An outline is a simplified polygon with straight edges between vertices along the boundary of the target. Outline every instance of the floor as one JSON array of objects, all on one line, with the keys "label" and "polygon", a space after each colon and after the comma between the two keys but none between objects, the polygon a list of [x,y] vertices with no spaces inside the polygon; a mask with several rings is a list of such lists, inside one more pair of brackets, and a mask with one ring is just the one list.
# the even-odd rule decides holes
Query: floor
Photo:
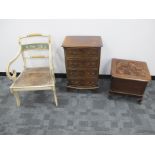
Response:
[{"label": "floor", "polygon": [[65,87],[66,83],[66,79],[61,79],[57,78],[57,93],[59,104],[57,108],[52,101],[53,97],[50,91],[23,92],[21,95],[22,105],[18,108],[15,103],[15,99],[13,95],[9,92],[10,81],[5,77],[0,77],[0,135],[17,135],[15,134],[24,135],[40,135],[44,134],[49,135],[84,135],[88,135],[92,134],[103,135],[116,134],[114,135],[130,134],[134,135],[141,134],[155,134],[155,81],[152,81],[148,86],[145,92],[144,98],[141,105],[138,104],[135,98],[126,96],[116,95],[108,98],[108,92],[110,85],[110,79],[104,79],[100,80],[100,88],[98,92],[86,91],[77,91],[67,92]]}]

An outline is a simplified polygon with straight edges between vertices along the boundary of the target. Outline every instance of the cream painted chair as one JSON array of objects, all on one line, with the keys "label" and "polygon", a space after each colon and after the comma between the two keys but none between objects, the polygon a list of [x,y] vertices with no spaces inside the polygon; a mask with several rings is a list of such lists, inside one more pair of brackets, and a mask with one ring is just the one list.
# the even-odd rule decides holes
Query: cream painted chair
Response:
[{"label": "cream painted chair", "polygon": [[[13,83],[10,87],[11,94],[12,93],[13,93],[16,99],[17,106],[20,106],[20,102],[19,93],[21,91],[27,91],[48,90],[52,90],[54,95],[54,100],[57,107],[58,105],[56,93],[54,71],[52,55],[52,51],[51,38],[49,35],[35,34],[31,34],[24,37],[20,37],[19,40],[20,50],[16,57],[12,60],[10,62],[7,67],[7,75],[9,79],[13,81]],[[10,71],[10,66],[21,56],[22,56],[24,65],[24,69],[23,70],[17,78],[17,76],[15,69]],[[28,61],[38,61],[45,60],[47,61],[47,65],[39,67],[33,67],[33,63],[30,68],[30,66],[28,66]],[[34,41],[36,38],[40,40],[42,39],[45,41],[40,41],[38,42]],[[42,53],[40,54],[37,53]]]}]

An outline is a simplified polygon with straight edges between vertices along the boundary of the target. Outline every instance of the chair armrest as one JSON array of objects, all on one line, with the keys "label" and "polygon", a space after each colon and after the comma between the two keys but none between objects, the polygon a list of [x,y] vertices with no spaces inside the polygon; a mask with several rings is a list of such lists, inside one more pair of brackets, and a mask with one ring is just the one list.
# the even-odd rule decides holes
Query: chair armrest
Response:
[{"label": "chair armrest", "polygon": [[15,70],[12,70],[11,72],[10,68],[13,63],[18,59],[21,53],[22,52],[19,52],[14,59],[11,60],[7,66],[6,71],[7,76],[10,80],[15,81],[17,77],[17,74]]}]

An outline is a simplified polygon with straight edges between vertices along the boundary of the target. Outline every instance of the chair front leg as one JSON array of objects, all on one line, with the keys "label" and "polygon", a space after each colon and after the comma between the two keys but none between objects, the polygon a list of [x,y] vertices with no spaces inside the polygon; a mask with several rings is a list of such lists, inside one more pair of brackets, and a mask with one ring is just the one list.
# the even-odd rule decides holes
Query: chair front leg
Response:
[{"label": "chair front leg", "polygon": [[56,91],[55,87],[52,88],[54,96],[54,101],[56,105],[57,106],[58,106],[57,95],[56,96]]},{"label": "chair front leg", "polygon": [[15,97],[16,101],[16,104],[19,108],[21,101],[20,103],[19,93],[14,91],[13,92],[13,93]]}]

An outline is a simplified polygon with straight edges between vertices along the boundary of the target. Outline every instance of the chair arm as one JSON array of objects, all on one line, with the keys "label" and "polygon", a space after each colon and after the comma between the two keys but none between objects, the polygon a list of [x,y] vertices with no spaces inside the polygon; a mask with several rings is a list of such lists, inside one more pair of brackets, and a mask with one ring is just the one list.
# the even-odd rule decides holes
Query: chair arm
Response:
[{"label": "chair arm", "polygon": [[17,77],[17,74],[15,70],[10,71],[10,68],[13,63],[17,60],[21,53],[19,52],[14,59],[11,60],[7,66],[6,71],[7,76],[10,80],[15,81]]}]

